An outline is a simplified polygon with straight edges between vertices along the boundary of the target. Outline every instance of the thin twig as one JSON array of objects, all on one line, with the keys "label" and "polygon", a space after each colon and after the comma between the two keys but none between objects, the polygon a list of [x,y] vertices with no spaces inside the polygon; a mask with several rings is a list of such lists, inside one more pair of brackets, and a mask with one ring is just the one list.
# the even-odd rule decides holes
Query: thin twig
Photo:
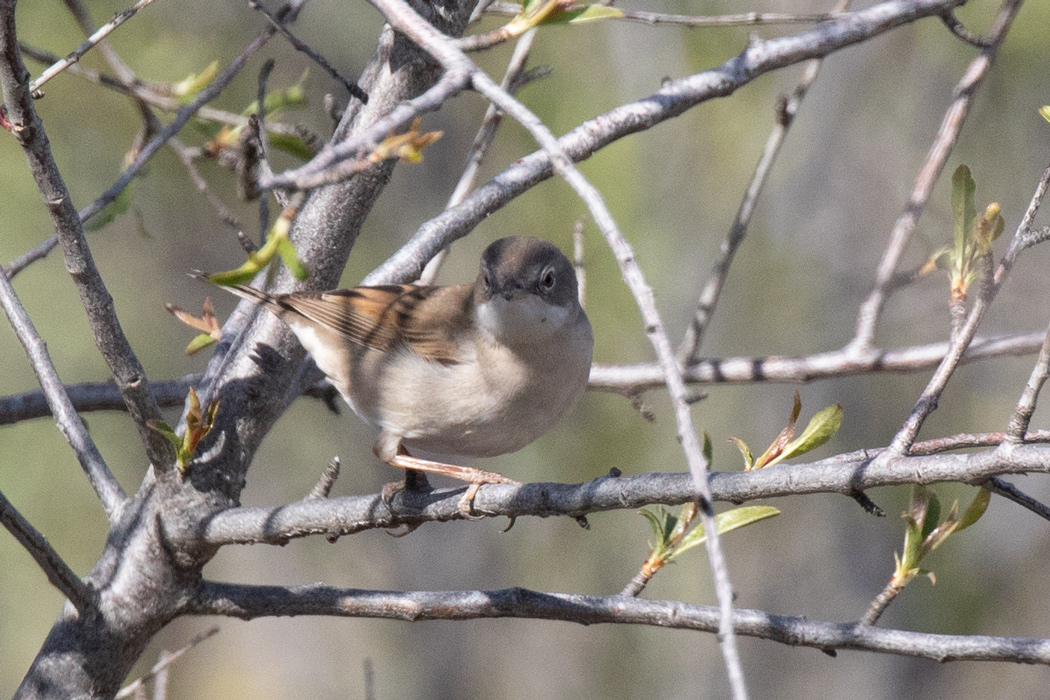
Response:
[{"label": "thin twig", "polygon": [[[695,359],[708,324],[714,312],[736,252],[744,239],[755,207],[800,106],[806,95],[818,76],[822,59],[814,59],[807,64],[802,78],[795,88],[791,97],[777,104],[776,123],[768,138],[762,155],[749,185],[708,279],[699,297],[694,316],[677,351],[677,356],[683,364],[688,364]],[[840,0],[835,9],[839,12],[848,8],[850,0]]]},{"label": "thin twig", "polygon": [[289,42],[296,50],[305,54],[338,82],[354,97],[367,105],[368,95],[356,83],[342,76],[325,58],[299,39],[286,27],[284,23],[274,16],[260,3],[253,0],[248,0],[249,7],[262,13],[265,17]]},{"label": "thin twig", "polygon": [[[1045,170],[1028,208],[1016,231],[1009,247],[996,269],[992,279],[986,281],[966,320],[965,324],[950,342],[948,351],[885,453],[880,459],[893,455],[905,454],[914,441],[927,417],[935,410],[940,397],[969,345],[984,314],[1001,288],[1021,251],[1025,249],[1034,217],[1050,183],[1050,166]],[[1009,449],[1013,443],[1007,443],[1005,449]]]},{"label": "thin twig", "polygon": [[854,337],[851,346],[859,352],[869,347],[873,342],[877,323],[891,290],[899,262],[910,240],[935,184],[952,150],[971,107],[976,93],[993,62],[1000,43],[1004,39],[1022,0],[1006,0],[989,35],[990,43],[968,66],[962,78],[953,91],[954,98],[943,118],[941,125],[924,162],[917,175],[908,203],[892,229],[886,249],[877,269],[875,282],[871,291],[858,312]]},{"label": "thin twig", "polygon": [[[463,171],[446,205],[446,209],[459,205],[474,186],[480,165],[493,141],[502,120],[503,112],[490,102],[468,153]],[[501,85],[512,95],[523,85],[518,80],[524,73],[535,35],[535,31],[529,31],[520,38],[505,71]],[[448,248],[444,248],[428,262],[419,278],[419,284],[428,285],[433,283],[448,252]]]},{"label": "thin twig", "polygon": [[1016,444],[1023,442],[1035,410],[1038,396],[1043,386],[1050,375],[1050,328],[1049,326],[1046,335],[1040,349],[1039,355],[1024,389],[1019,399],[1015,412],[1009,421],[1007,428],[1007,441]]},{"label": "thin twig", "polygon": [[[875,373],[912,373],[936,367],[950,350],[949,343],[942,342],[927,345],[888,349],[872,348],[860,353],[848,347],[801,357],[776,356],[752,357],[700,358],[683,369],[683,378],[693,384],[796,383]],[[629,365],[596,364],[592,366],[588,388],[630,395],[663,386],[661,370],[655,362]],[[971,342],[960,360],[963,364],[1002,357],[1027,355],[1037,352],[1044,337],[1043,332],[1025,334],[979,337]]]},{"label": "thin twig", "polygon": [[215,210],[220,220],[236,232],[242,231],[243,227],[237,218],[221,199],[214,193],[207,181],[196,167],[195,160],[190,148],[183,144],[179,138],[173,136],[168,144],[176,154],[186,170],[197,191],[203,196]]},{"label": "thin twig", "polygon": [[[245,619],[283,615],[313,615],[374,618],[410,621],[506,618],[557,620],[586,624],[624,624],[712,632],[719,628],[720,611],[716,608],[673,601],[657,601],[621,596],[595,596],[531,591],[523,588],[481,591],[377,591],[337,588],[321,585],[291,587],[205,582],[200,595],[187,606],[193,614],[230,616]],[[849,649],[934,659],[941,662],[960,660],[999,661],[1050,665],[1050,639],[1003,637],[980,635],[944,635],[811,620],[805,617],[781,616],[755,610],[735,609],[732,622],[737,634],[826,651]]]},{"label": "thin twig", "polygon": [[969,31],[962,22],[959,21],[951,11],[941,16],[942,21],[947,28],[957,37],[966,43],[978,48],[988,48],[994,44],[994,40],[990,37],[982,37]]},{"label": "thin twig", "polygon": [[37,563],[48,579],[60,592],[68,598],[81,616],[91,615],[97,612],[97,593],[80,579],[64,560],[51,546],[40,532],[36,530],[0,492],[0,522],[28,552]]},{"label": "thin twig", "polygon": [[124,492],[106,464],[83,423],[77,414],[50,358],[46,345],[31,322],[7,277],[0,267],[0,303],[29,358],[59,429],[70,445],[100,500],[110,523],[115,522],[126,497]]},{"label": "thin twig", "polygon": [[579,217],[575,223],[573,229],[573,262],[578,289],[578,297],[581,307],[586,307],[586,277],[584,259],[584,249],[585,243],[584,234],[585,226],[583,217]]},{"label": "thin twig", "polygon": [[219,633],[220,629],[217,627],[213,627],[197,635],[185,646],[174,652],[162,652],[159,661],[145,674],[120,690],[114,697],[118,700],[132,696],[149,681],[160,674],[187,652],[204,641]]},{"label": "thin twig", "polygon": [[133,6],[115,15],[111,20],[101,27],[84,42],[64,58],[52,65],[29,84],[29,92],[36,91],[57,74],[79,61],[81,57],[118,27],[136,14],[139,10],[155,1],[153,0],[139,0]]},{"label": "thin twig", "polygon": [[[755,12],[725,15],[695,16],[669,14],[616,8],[623,12],[621,17],[609,16],[610,20],[618,19],[649,24],[673,24],[691,27],[728,26],[774,24],[814,24],[848,17],[850,13],[840,12],[804,14],[778,13],[763,13]],[[507,16],[516,16],[522,12],[521,5],[508,2],[493,2],[486,13]],[[581,6],[567,8],[574,9]]]}]

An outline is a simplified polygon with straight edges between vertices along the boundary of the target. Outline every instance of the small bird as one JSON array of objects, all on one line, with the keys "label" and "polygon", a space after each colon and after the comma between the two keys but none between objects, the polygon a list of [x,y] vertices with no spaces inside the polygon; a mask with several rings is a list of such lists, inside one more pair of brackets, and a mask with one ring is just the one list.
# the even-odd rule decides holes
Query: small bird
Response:
[{"label": "small bird", "polygon": [[467,457],[489,457],[516,451],[549,431],[584,393],[592,360],[593,338],[590,323],[579,301],[576,275],[568,259],[550,241],[518,236],[496,240],[483,253],[475,283],[446,286],[394,285],[272,295],[240,284],[223,288],[268,309],[282,319],[357,415],[380,432],[373,451],[382,461],[400,468],[447,475],[471,484],[459,506],[469,516],[477,489],[484,483],[519,483],[497,473],[411,457],[406,448]]}]

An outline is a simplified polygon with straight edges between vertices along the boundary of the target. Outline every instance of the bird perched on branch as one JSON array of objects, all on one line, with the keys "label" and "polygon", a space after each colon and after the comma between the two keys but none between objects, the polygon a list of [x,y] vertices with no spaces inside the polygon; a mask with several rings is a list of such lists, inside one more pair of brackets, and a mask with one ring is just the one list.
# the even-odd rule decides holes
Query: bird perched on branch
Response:
[{"label": "bird perched on branch", "polygon": [[578,299],[577,281],[571,263],[551,242],[531,237],[506,237],[493,242],[482,254],[479,274],[474,283],[448,286],[391,285],[326,291],[272,294],[242,285],[224,286],[227,290],[268,309],[285,322],[356,414],[380,432],[373,451],[384,462],[403,469],[442,474],[471,483],[459,507],[468,515],[479,486],[486,483],[519,483],[496,473],[413,457],[406,448],[467,457],[489,457],[516,451],[549,431],[578,400],[586,387],[592,357],[593,339],[590,323]]}]

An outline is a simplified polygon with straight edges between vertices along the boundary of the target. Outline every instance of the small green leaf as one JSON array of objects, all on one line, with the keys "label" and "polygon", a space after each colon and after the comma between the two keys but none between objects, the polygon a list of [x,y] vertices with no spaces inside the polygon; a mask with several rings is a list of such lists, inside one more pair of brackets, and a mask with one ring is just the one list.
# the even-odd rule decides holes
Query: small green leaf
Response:
[{"label": "small green leaf", "polygon": [[269,133],[268,138],[269,142],[273,147],[305,161],[311,159],[316,155],[317,149],[304,139],[298,137],[290,134],[274,133]]},{"label": "small green leaf", "polygon": [[736,445],[743,456],[745,461],[745,471],[751,470],[754,462],[752,454],[747,444],[742,440],[735,437],[730,437],[729,441]]},{"label": "small green leaf", "polygon": [[[781,512],[776,508],[767,506],[745,506],[720,513],[715,516],[716,529],[720,535],[775,516]],[[666,559],[669,563],[685,552],[703,543],[706,539],[706,534],[702,526],[698,524],[683,539],[681,543]]]},{"label": "small green leaf", "polygon": [[118,217],[126,213],[130,209],[131,203],[131,183],[111,202],[103,207],[93,216],[85,222],[83,228],[87,231],[93,232],[102,229]]},{"label": "small green leaf", "polygon": [[626,15],[622,10],[604,5],[595,4],[568,10],[541,22],[540,24],[565,24],[570,23],[574,24],[607,19],[621,18]]},{"label": "small green leaf", "polygon": [[1040,115],[1050,123],[1050,105],[1041,107],[1038,111]]},{"label": "small green leaf", "polygon": [[187,346],[184,352],[188,355],[192,355],[209,346],[217,342],[210,334],[202,333],[193,338]]},{"label": "small green leaf", "polygon": [[309,273],[298,257],[296,249],[292,243],[288,238],[281,236],[273,236],[277,241],[277,251],[286,266],[296,279],[301,281],[305,280],[309,277]]},{"label": "small green leaf", "polygon": [[215,60],[206,68],[201,73],[191,75],[176,83],[172,87],[172,94],[182,102],[186,103],[190,101],[217,75],[219,67],[219,61]]},{"label": "small green leaf", "polygon": [[990,493],[987,489],[981,488],[962,516],[957,529],[960,531],[970,526],[979,520],[987,509],[990,501]]},{"label": "small green leaf", "polygon": [[785,446],[781,453],[768,464],[774,464],[781,461],[802,455],[826,443],[840,429],[843,417],[843,409],[841,405],[836,403],[823,409],[813,416],[802,434]]},{"label": "small green leaf", "polygon": [[922,530],[921,536],[925,541],[938,525],[940,520],[941,508],[939,498],[932,492],[926,491],[926,496],[928,501],[921,524]]},{"label": "small green leaf", "polygon": [[708,434],[706,430],[703,433],[703,446],[702,450],[705,460],[710,464],[713,460],[713,445],[709,434]]},{"label": "small green leaf", "polygon": [[952,187],[951,202],[954,219],[955,253],[959,256],[964,256],[969,243],[969,239],[976,216],[976,211],[974,199],[975,191],[975,183],[967,166],[961,164],[952,175]]}]

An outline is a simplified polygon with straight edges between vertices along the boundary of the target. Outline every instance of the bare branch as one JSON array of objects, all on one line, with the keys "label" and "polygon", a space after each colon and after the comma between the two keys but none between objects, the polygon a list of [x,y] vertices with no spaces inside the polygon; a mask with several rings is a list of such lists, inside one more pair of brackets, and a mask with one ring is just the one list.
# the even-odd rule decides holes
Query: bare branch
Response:
[{"label": "bare branch", "polygon": [[[107,410],[127,411],[127,408],[115,383],[111,381],[68,385],[64,387],[73,408],[77,413]],[[38,390],[0,397],[0,425],[10,425],[23,421],[52,415],[45,392]],[[180,406],[184,403],[189,388],[199,381],[199,375],[187,375],[180,379],[167,381],[152,382],[151,386],[160,408],[170,408]]]},{"label": "bare branch", "polygon": [[115,521],[126,498],[125,493],[109,469],[75,410],[51,360],[46,346],[27,315],[6,275],[0,267],[0,303],[29,358],[59,429],[70,445],[100,500],[111,523]]},{"label": "bare branch", "polygon": [[[857,493],[881,486],[959,482],[981,485],[992,477],[1025,472],[1050,473],[1050,447],[1026,444],[1007,453],[993,448],[966,454],[935,454],[877,459],[885,449],[862,450],[811,463],[782,465],[746,472],[711,472],[708,480],[713,500],[737,504],[752,500],[831,492],[852,498]],[[290,539],[320,534],[341,536],[372,529],[390,529],[427,522],[447,522],[464,518],[457,507],[463,488],[437,490],[408,500],[394,499],[392,512],[380,495],[342,497],[319,501],[302,501],[274,507],[232,508],[215,515],[207,524],[202,540],[211,545],[259,543],[283,544]],[[483,485],[475,498],[475,512],[490,517],[526,517],[577,516],[612,510],[634,509],[653,504],[676,505],[696,501],[699,495],[690,474],[644,474],[601,477],[581,484],[536,483],[521,485]],[[950,449],[972,446],[972,441],[952,441]]]},{"label": "bare branch", "polygon": [[1009,421],[1007,428],[1008,441],[1017,444],[1023,442],[1036,407],[1037,398],[1043,386],[1050,375],[1050,328],[1049,326],[1041,346],[1038,358],[1019,400],[1014,414]]},{"label": "bare branch", "polygon": [[[945,357],[951,345],[942,343],[893,349],[870,349],[859,352],[849,347],[801,357],[772,356],[766,357],[702,358],[683,369],[683,378],[690,383],[704,384],[781,382],[794,383],[872,373],[909,373],[936,367]],[[663,384],[660,368],[652,362],[632,365],[616,365],[596,364],[592,367],[589,388],[628,394],[659,387]],[[962,364],[999,357],[1028,355],[1037,351],[1044,337],[1042,332],[1022,334],[981,337],[973,340],[960,359]]]},{"label": "bare branch", "polygon": [[152,3],[155,0],[139,0],[133,6],[116,14],[114,18],[93,33],[86,41],[65,57],[47,69],[29,85],[29,92],[36,91],[57,74],[71,65],[78,62],[81,57],[119,26],[132,17],[142,8]]},{"label": "bare branch", "polygon": [[0,522],[30,554],[50,581],[73,605],[81,616],[94,615],[97,611],[97,594],[76,575],[40,532],[35,529],[0,492]]},{"label": "bare branch", "polygon": [[28,160],[29,169],[46,204],[58,238],[62,244],[66,267],[78,290],[91,327],[95,343],[111,371],[132,416],[151,463],[162,470],[173,466],[171,446],[164,437],[148,427],[148,421],[160,419],[160,411],[150,391],[145,372],[123,332],[110,295],[95,264],[85,238],[82,223],[54,160],[44,128],[36,112],[30,90],[26,84],[28,76],[17,45],[14,21],[14,7],[12,3],[3,8],[0,54],[4,99],[13,130]]},{"label": "bare branch", "polygon": [[145,674],[120,690],[115,696],[115,700],[119,700],[135,695],[144,685],[164,671],[187,652],[204,641],[219,633],[220,629],[217,627],[213,627],[197,635],[185,646],[174,652],[162,652],[159,661]]},{"label": "bare branch", "polygon": [[[507,618],[555,620],[585,624],[629,624],[715,633],[720,625],[718,608],[671,601],[655,601],[623,596],[596,596],[538,592],[520,588],[483,591],[422,591],[408,592],[341,589],[320,585],[288,587],[206,582],[200,595],[188,605],[191,614],[231,616],[246,619],[283,615],[314,615],[376,618],[408,621]],[[826,651],[849,649],[934,659],[941,662],[960,660],[1050,664],[1050,640],[1044,639],[974,635],[942,635],[871,627],[858,624],[814,621],[807,618],[775,615],[755,610],[736,609],[731,620],[737,634]]]},{"label": "bare branch", "polygon": [[277,18],[260,3],[255,0],[249,0],[249,7],[262,13],[271,24],[276,29],[283,35],[296,50],[305,54],[338,82],[343,85],[350,95],[366,104],[369,96],[354,82],[344,77],[322,56],[292,34],[281,20]]},{"label": "bare branch", "polygon": [[[494,104],[490,103],[468,153],[464,169],[446,205],[446,209],[460,204],[474,186],[480,165],[492,142],[502,120],[503,114]],[[518,81],[525,72],[525,68],[535,36],[535,31],[529,31],[520,38],[505,71],[501,86],[513,95],[521,85]],[[424,285],[433,283],[448,251],[446,247],[429,261],[420,276],[419,283]]]},{"label": "bare branch", "polygon": [[[888,245],[878,266],[874,285],[858,314],[854,338],[850,346],[859,352],[866,349],[873,343],[876,326],[895,279],[897,267],[936,182],[953,148],[976,93],[993,62],[997,51],[1020,7],[1021,0],[1006,0],[989,35],[990,43],[968,66],[953,93],[955,97],[945,114],[940,127],[925,161],[919,171],[906,207],[891,231]],[[945,7],[940,16],[954,9]]]}]

